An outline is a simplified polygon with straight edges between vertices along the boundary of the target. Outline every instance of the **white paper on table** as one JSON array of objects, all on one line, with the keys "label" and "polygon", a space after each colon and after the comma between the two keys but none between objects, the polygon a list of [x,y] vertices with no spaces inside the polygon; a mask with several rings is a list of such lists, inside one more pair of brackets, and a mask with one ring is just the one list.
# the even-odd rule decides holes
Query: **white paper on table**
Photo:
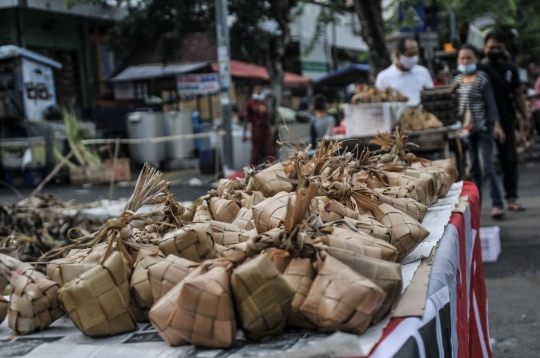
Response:
[{"label": "white paper on table", "polygon": [[444,232],[444,227],[440,227],[430,230],[430,235],[422,242],[408,255],[405,258],[402,262],[402,265],[415,261],[420,259],[429,257],[429,256],[432,251],[433,247],[435,247],[441,239]]},{"label": "white paper on table", "polygon": [[447,194],[445,198],[441,198],[432,206],[453,205],[454,205],[458,203],[461,195],[463,186],[463,181],[456,183],[452,185]]},{"label": "white paper on table", "polygon": [[456,205],[445,205],[443,206],[430,207],[423,220],[422,225],[430,232],[435,229],[441,227],[445,227],[448,223],[450,219],[452,212]]},{"label": "white paper on table", "polygon": [[416,271],[418,268],[421,262],[421,260],[417,260],[404,265],[403,264],[401,265],[402,277],[402,294],[410,284]]}]

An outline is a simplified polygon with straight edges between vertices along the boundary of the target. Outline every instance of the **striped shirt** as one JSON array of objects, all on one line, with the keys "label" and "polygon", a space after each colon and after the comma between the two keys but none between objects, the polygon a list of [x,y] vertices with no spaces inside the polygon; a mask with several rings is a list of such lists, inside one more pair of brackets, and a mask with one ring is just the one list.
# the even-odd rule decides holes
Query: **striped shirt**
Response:
[{"label": "striped shirt", "polygon": [[492,122],[498,120],[498,113],[490,81],[487,75],[482,71],[478,71],[476,81],[469,83],[463,83],[463,75],[459,74],[453,80],[460,85],[457,90],[459,97],[459,114],[461,118],[470,110],[473,127],[478,130],[485,131],[488,129],[488,125],[492,127]]}]

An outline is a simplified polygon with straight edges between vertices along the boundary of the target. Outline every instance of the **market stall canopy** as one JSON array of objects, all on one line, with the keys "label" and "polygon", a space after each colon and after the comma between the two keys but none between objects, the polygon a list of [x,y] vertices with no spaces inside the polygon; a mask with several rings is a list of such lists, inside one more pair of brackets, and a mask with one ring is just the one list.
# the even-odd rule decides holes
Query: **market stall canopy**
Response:
[{"label": "market stall canopy", "polygon": [[175,76],[181,74],[185,74],[200,70],[207,68],[210,70],[210,62],[193,62],[191,63],[161,64],[150,64],[131,66],[128,67],[119,74],[111,79],[111,82],[119,82],[130,81],[147,80],[151,79]]},{"label": "market stall canopy", "polygon": [[315,85],[324,86],[339,87],[343,87],[355,82],[362,78],[367,78],[369,70],[369,65],[361,64],[351,64],[347,66],[339,69],[315,81]]},{"label": "market stall canopy", "polygon": [[14,45],[0,46],[0,60],[21,57],[26,58],[38,63],[47,65],[51,67],[59,69],[63,66],[58,62],[34,52],[25,49]]},{"label": "market stall canopy", "polygon": [[[270,81],[270,78],[265,67],[234,60],[231,63],[231,76],[236,78],[257,79],[265,81]],[[293,73],[286,72],[284,77],[285,87],[291,88],[298,87],[308,87],[312,84],[310,79]],[[219,68],[219,64],[215,63],[212,66],[213,71],[218,72]]]}]

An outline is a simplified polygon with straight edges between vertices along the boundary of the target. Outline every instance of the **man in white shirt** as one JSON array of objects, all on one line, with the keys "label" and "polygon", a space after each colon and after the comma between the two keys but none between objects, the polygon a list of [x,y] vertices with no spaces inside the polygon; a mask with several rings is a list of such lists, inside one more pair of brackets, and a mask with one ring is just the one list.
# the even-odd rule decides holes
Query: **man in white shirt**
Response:
[{"label": "man in white shirt", "polygon": [[432,79],[428,69],[417,64],[418,62],[419,47],[417,41],[411,37],[399,37],[395,52],[395,61],[390,67],[380,72],[376,79],[376,87],[382,90],[391,87],[397,90],[401,93],[409,98],[408,104],[415,106],[421,103],[421,91],[426,88],[434,88]]}]

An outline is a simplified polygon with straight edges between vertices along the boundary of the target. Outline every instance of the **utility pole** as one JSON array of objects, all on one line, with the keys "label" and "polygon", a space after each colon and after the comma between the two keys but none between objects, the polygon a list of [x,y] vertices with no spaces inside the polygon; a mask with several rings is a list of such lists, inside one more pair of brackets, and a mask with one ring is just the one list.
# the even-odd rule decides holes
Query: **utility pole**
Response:
[{"label": "utility pole", "polygon": [[215,0],[216,14],[217,43],[220,85],[220,93],[221,115],[222,125],[223,129],[226,133],[223,142],[223,159],[224,163],[229,169],[233,169],[232,140],[232,133],[231,98],[230,91],[231,83],[229,45],[229,31],[227,21],[228,13],[227,0]]}]

